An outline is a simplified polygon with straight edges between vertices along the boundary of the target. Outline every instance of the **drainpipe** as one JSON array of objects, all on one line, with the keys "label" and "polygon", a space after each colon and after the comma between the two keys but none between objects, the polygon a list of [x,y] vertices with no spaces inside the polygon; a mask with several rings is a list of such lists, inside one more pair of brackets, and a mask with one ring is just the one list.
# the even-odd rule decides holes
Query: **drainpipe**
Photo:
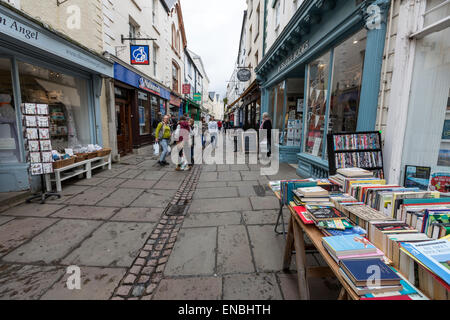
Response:
[{"label": "drainpipe", "polygon": [[263,48],[262,57],[266,56],[265,55],[266,48],[266,44],[267,30],[266,31],[267,25],[267,6],[268,0],[264,0],[264,13],[263,30]]},{"label": "drainpipe", "polygon": [[390,15],[388,25],[388,40],[386,48],[385,56],[386,58],[385,63],[383,69],[382,82],[382,86],[380,102],[380,113],[377,126],[377,130],[381,130],[382,126],[382,121],[384,113],[384,109],[385,92],[387,80],[387,70],[389,62],[388,59],[389,59],[390,43],[392,25],[393,17],[393,13],[395,9],[395,0],[392,0],[391,6],[390,9]]}]

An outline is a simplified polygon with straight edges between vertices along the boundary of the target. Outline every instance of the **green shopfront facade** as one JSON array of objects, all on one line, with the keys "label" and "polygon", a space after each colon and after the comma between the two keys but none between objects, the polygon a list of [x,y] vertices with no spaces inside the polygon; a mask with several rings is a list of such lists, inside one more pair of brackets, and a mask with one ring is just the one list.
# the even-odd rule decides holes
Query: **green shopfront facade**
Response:
[{"label": "green shopfront facade", "polygon": [[23,132],[21,103],[41,103],[49,105],[51,118],[52,112],[63,112],[66,120],[65,126],[50,128],[52,147],[59,150],[77,145],[98,144],[103,146],[100,101],[102,91],[103,77],[113,77],[113,64],[100,56],[82,48],[58,33],[51,31],[35,20],[8,6],[0,5],[0,192],[20,191],[40,188],[40,178],[30,176],[26,148],[26,141]]},{"label": "green shopfront facade", "polygon": [[326,138],[328,133],[337,132],[371,131],[375,129],[377,113],[378,99],[386,33],[386,18],[390,3],[389,0],[368,1],[320,0],[305,0],[272,46],[267,52],[256,70],[262,93],[262,113],[267,112],[271,115],[274,129],[278,129],[280,134],[280,162],[298,163],[297,173],[304,177],[328,177],[328,166]]}]

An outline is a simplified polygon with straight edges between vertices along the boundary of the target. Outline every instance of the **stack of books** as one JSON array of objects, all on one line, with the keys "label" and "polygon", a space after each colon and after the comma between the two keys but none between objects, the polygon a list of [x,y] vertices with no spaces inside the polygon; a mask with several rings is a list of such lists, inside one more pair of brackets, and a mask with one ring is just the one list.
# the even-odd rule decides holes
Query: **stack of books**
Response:
[{"label": "stack of books", "polygon": [[338,169],[336,175],[329,177],[330,182],[334,183],[340,186],[342,191],[346,192],[346,184],[351,181],[354,180],[359,180],[366,179],[373,180],[378,179],[373,177],[373,172],[364,169],[358,168],[341,168],[343,169]]},{"label": "stack of books", "polygon": [[293,190],[294,196],[294,201],[299,205],[306,205],[310,204],[315,205],[321,203],[329,203],[330,201],[329,193],[330,192],[319,186],[314,187],[310,187],[300,188]]},{"label": "stack of books", "polygon": [[384,253],[378,249],[366,239],[364,237],[356,235],[344,235],[340,236],[331,236],[322,238],[322,243],[324,247],[328,252],[333,259],[338,263],[342,260],[359,260],[363,259],[372,258],[383,259]]}]

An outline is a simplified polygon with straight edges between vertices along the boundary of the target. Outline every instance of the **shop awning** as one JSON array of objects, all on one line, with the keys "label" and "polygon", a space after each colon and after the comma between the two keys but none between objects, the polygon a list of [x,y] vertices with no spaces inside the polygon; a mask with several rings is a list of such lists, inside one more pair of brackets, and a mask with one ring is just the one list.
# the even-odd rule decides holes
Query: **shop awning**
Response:
[{"label": "shop awning", "polygon": [[244,92],[241,96],[230,105],[230,107],[232,107],[242,99],[250,92],[254,89],[255,89],[258,84],[256,80],[244,91]]}]

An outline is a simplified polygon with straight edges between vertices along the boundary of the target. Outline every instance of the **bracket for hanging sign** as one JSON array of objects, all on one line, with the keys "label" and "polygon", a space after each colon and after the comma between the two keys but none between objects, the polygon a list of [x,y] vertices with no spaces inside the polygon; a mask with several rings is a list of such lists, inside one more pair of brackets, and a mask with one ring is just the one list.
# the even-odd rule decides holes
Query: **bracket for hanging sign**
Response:
[{"label": "bracket for hanging sign", "polygon": [[133,38],[127,37],[129,38],[124,37],[123,33],[121,36],[121,41],[123,45],[124,41],[154,41],[158,39],[155,38]]},{"label": "bracket for hanging sign", "polygon": [[57,1],[57,6],[59,6],[69,1],[70,0],[57,0],[56,3]]}]

